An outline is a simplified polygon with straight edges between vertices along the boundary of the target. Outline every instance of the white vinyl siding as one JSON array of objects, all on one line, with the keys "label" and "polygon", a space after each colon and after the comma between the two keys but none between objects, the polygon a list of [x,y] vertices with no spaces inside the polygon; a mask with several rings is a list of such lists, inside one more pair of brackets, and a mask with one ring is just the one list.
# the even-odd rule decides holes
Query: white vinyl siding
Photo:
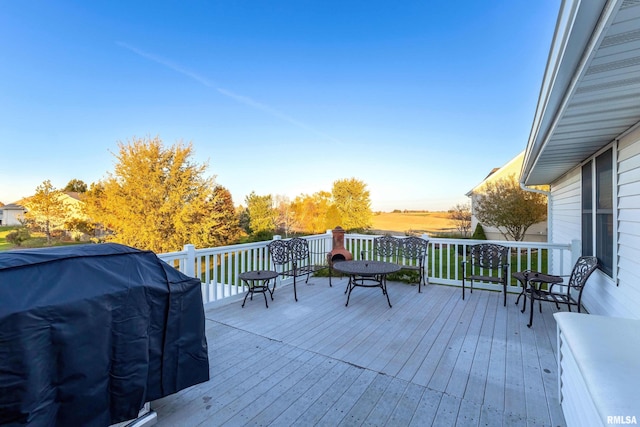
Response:
[{"label": "white vinyl siding", "polygon": [[620,316],[640,318],[637,308],[640,304],[640,128],[620,140],[618,146],[618,175],[617,179],[618,189],[617,199],[618,217],[617,275],[618,285],[616,289],[616,299],[620,306],[616,311]]},{"label": "white vinyl siding", "polygon": [[[617,188],[614,192],[614,205],[617,209],[617,233],[614,237],[617,255],[614,261],[614,272],[619,286],[609,277],[598,270],[590,278],[584,292],[583,303],[589,313],[615,317],[640,318],[640,313],[637,309],[640,304],[640,130],[637,130],[619,140],[617,154],[617,162],[614,166],[614,174],[617,173]],[[578,166],[551,185],[550,241],[554,243],[566,243],[581,239],[581,174],[582,164]],[[572,265],[572,260],[565,260],[565,265]],[[559,265],[554,259],[553,265]]]},{"label": "white vinyl siding", "polygon": [[[558,242],[569,243],[576,239],[580,239],[581,229],[580,225],[581,209],[581,179],[580,168],[576,168],[564,176],[563,179],[555,183],[551,186],[550,207],[550,242]],[[570,255],[566,254],[561,264],[558,260],[553,260],[551,271],[555,274],[568,274],[570,271],[558,271],[558,266],[562,265],[571,267],[575,261],[570,259]]]}]

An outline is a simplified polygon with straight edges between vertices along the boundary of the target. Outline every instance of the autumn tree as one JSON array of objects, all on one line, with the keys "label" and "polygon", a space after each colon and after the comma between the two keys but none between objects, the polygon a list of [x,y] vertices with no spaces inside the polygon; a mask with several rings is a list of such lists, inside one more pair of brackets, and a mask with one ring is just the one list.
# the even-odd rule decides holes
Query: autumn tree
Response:
[{"label": "autumn tree", "polygon": [[458,231],[462,236],[467,237],[470,231],[471,227],[472,214],[470,205],[468,204],[458,204],[456,205],[448,211],[448,216],[454,223]]},{"label": "autumn tree", "polygon": [[230,194],[215,187],[213,177],[204,176],[208,165],[195,163],[191,160],[193,149],[191,144],[178,143],[166,148],[159,137],[138,139],[118,143],[118,153],[113,156],[118,160],[113,173],[108,173],[106,178],[91,186],[84,199],[87,213],[93,221],[102,224],[107,230],[106,240],[157,252],[167,252],[181,250],[185,244],[191,243],[198,247],[210,247],[226,240],[234,232],[228,232],[220,222],[226,220]]},{"label": "autumn tree", "polygon": [[340,216],[333,202],[331,193],[325,191],[321,191],[310,195],[299,195],[290,206],[295,216],[297,230],[305,233],[314,234],[323,233],[328,229],[340,225]]},{"label": "autumn tree", "polygon": [[372,216],[370,194],[366,187],[365,183],[354,178],[348,179],[338,180],[333,183],[332,194],[333,201],[336,208],[339,213],[342,227],[347,230],[360,230],[370,228],[372,221]]},{"label": "autumn tree", "polygon": [[475,215],[482,224],[497,228],[507,240],[510,236],[514,241],[522,241],[529,227],[547,218],[547,200],[544,194],[522,190],[514,176],[488,182],[478,194],[474,207]]},{"label": "autumn tree", "polygon": [[88,185],[81,180],[77,179],[73,179],[71,180],[70,180],[62,191],[65,192],[72,192],[83,193],[87,191],[88,190],[87,186]]},{"label": "autumn tree", "polygon": [[41,185],[36,188],[35,194],[26,201],[25,206],[26,210],[25,219],[28,223],[40,227],[47,237],[47,243],[50,244],[53,231],[62,228],[70,212],[62,199],[63,193],[54,187],[49,180],[45,180]]},{"label": "autumn tree", "polygon": [[284,234],[285,238],[289,236],[293,230],[296,224],[296,219],[292,208],[292,204],[288,197],[281,195],[275,195],[275,216],[276,232]]},{"label": "autumn tree", "polygon": [[275,230],[275,222],[276,214],[273,205],[273,200],[271,195],[260,196],[252,192],[245,198],[249,220],[249,226],[250,232],[254,234],[265,233],[273,233]]}]

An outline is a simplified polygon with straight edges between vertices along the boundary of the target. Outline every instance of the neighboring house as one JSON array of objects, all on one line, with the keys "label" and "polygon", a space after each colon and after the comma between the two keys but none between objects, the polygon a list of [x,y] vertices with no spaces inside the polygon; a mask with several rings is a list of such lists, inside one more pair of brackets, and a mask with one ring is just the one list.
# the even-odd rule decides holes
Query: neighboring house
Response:
[{"label": "neighboring house", "polygon": [[[590,313],[615,317],[640,318],[640,7],[640,2],[625,0],[591,0],[579,2],[564,2],[556,29],[520,177],[520,182],[528,186],[550,184],[549,213],[549,241],[556,243],[575,242],[584,255],[597,255],[601,267],[590,278],[583,295],[583,304]],[[552,267],[557,268],[555,260]]]},{"label": "neighboring house", "polygon": [[26,210],[23,206],[18,204],[12,203],[0,207],[0,225],[5,226],[21,226],[21,221]]},{"label": "neighboring house", "polygon": [[[19,203],[14,203],[3,206],[0,207],[0,225],[13,226],[17,226],[22,225],[20,221],[24,218],[24,214],[28,211],[29,198],[26,198],[19,201]],[[61,194],[61,199],[68,209],[69,214],[68,219],[74,218],[84,220],[88,219],[82,211],[82,207],[83,203],[80,198],[79,193],[75,192],[65,192]]]},{"label": "neighboring house", "polygon": [[71,217],[86,220],[87,218],[85,214],[84,214],[82,210],[84,202],[80,198],[80,193],[76,192],[64,192],[61,197],[68,209]]},{"label": "neighboring house", "polygon": [[[476,199],[482,191],[483,187],[489,182],[493,182],[502,179],[506,179],[510,176],[518,177],[522,166],[524,155],[524,150],[502,167],[493,169],[485,179],[465,195],[471,198],[471,205],[472,215],[471,232],[473,233],[479,221],[476,217],[474,212]],[[530,227],[525,234],[524,241],[543,242],[547,242],[547,221],[534,224]],[[483,225],[483,229],[488,240],[505,240],[504,235],[496,228]]]}]

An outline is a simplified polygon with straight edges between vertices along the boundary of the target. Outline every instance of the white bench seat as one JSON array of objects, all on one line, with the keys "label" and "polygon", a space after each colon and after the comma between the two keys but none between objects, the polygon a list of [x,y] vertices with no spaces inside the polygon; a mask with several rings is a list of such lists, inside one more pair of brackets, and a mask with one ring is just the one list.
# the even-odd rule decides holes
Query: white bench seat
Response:
[{"label": "white bench seat", "polygon": [[640,423],[640,320],[618,318],[567,312],[554,313],[558,328],[559,382],[559,397],[568,426],[579,426],[625,424],[633,424]]}]

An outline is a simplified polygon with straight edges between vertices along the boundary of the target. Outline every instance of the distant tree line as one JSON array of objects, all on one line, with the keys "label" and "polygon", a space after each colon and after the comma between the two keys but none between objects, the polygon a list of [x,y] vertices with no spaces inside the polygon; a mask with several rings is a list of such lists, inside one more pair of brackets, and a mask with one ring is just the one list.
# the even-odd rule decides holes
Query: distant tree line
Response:
[{"label": "distant tree line", "polygon": [[331,192],[321,191],[310,195],[304,194],[297,197],[292,201],[282,195],[274,197],[270,195],[260,196],[253,192],[245,198],[246,207],[240,214],[243,219],[241,223],[246,232],[255,236],[269,237],[276,233],[287,237],[293,234],[317,234],[339,226],[349,231],[363,231],[370,228],[373,214],[371,208],[370,195],[365,183],[354,178],[334,181]]},{"label": "distant tree line", "polygon": [[[331,193],[322,191],[311,195],[301,195],[290,201],[285,196],[258,195],[253,192],[245,199],[246,206],[235,207],[230,192],[225,188],[215,183],[214,177],[206,175],[208,165],[193,162],[193,144],[177,143],[166,148],[159,137],[119,142],[114,171],[88,187],[82,180],[72,179],[63,190],[58,190],[47,180],[36,189],[36,194],[26,200],[25,226],[43,231],[49,242],[55,230],[83,232],[101,241],[112,241],[159,253],[180,250],[187,242],[199,247],[211,247],[236,243],[246,240],[265,240],[277,233],[285,235],[320,233],[339,225],[350,231],[365,230],[371,226],[372,215],[370,197],[365,183],[354,178],[335,181]],[[83,202],[81,215],[71,215],[61,196],[66,192],[78,193]]]}]

